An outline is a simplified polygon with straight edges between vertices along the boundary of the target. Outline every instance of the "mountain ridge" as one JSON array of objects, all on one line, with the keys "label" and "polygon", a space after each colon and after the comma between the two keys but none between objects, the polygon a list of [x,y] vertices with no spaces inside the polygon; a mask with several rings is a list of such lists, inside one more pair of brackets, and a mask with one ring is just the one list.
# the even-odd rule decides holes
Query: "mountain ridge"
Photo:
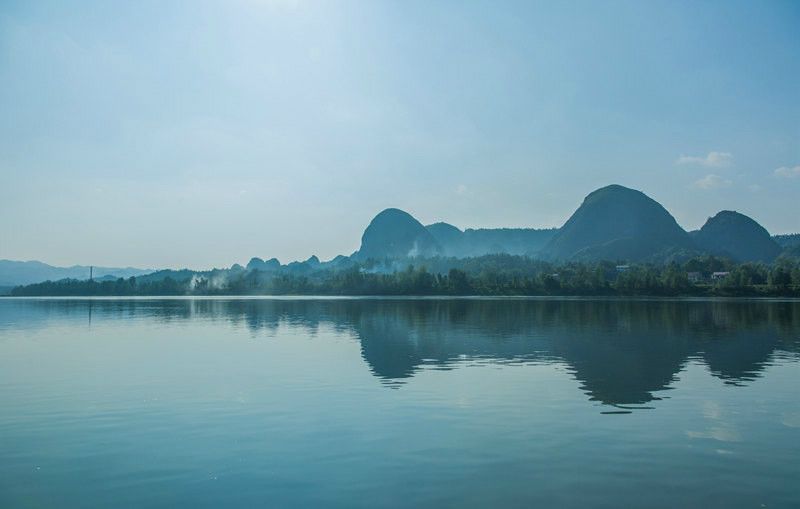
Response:
[{"label": "mountain ridge", "polygon": [[23,261],[4,259],[0,259],[0,286],[14,286],[39,282],[47,280],[56,280],[68,278],[81,279],[88,279],[91,266],[93,277],[102,278],[107,276],[127,278],[133,276],[140,276],[154,272],[154,269],[141,269],[133,267],[109,267],[82,265],[75,265],[67,267],[58,267],[36,260]]},{"label": "mountain ridge", "polygon": [[[364,231],[359,249],[350,256],[339,255],[328,261],[321,261],[315,256],[283,265],[275,258],[265,259],[254,257],[244,266],[235,263],[230,269],[215,269],[211,271],[94,267],[94,278],[126,278],[134,276],[155,280],[167,277],[182,279],[191,278],[192,274],[215,274],[227,271],[246,271],[267,274],[310,274],[317,271],[343,269],[372,260],[442,257],[469,258],[499,254],[520,256],[553,261],[602,261],[663,263],[700,254],[711,254],[741,261],[772,262],[781,255],[795,258],[800,257],[800,234],[772,235],[754,219],[734,211],[721,211],[710,218],[700,230],[686,232],[662,205],[641,191],[614,184],[590,192],[561,228],[459,228],[445,221],[424,225],[407,212],[396,208],[386,208],[374,217]],[[40,261],[0,260],[0,286],[6,288],[50,280],[89,279],[89,266],[56,267]],[[392,270],[393,265],[387,265],[384,270]]]}]

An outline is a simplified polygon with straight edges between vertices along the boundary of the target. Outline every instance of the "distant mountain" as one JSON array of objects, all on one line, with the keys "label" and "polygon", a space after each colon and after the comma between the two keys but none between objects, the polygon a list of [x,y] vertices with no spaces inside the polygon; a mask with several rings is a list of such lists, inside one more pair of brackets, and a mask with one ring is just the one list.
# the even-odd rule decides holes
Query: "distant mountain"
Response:
[{"label": "distant mountain", "polygon": [[800,261],[800,244],[795,244],[784,248],[780,256],[787,259],[794,259]]},{"label": "distant mountain", "polygon": [[411,256],[433,256],[442,253],[442,248],[431,233],[418,221],[408,213],[395,208],[389,208],[379,213],[370,223],[362,235],[361,247],[352,257],[357,260],[392,258],[399,258]]},{"label": "distant mountain", "polygon": [[331,262],[322,263],[316,255],[313,255],[304,261],[296,261],[288,263],[283,269],[291,273],[297,274],[302,273],[307,273],[319,269],[324,269],[335,268],[335,264]]},{"label": "distant mountain", "polygon": [[555,260],[612,260],[643,261],[653,259],[671,251],[684,249],[693,250],[695,246],[688,234],[679,226],[673,217],[663,206],[641,192],[618,185],[610,185],[590,193],[576,211],[543,249],[543,256]]},{"label": "distant mountain", "polygon": [[275,258],[272,258],[266,261],[262,259],[257,257],[253,257],[246,266],[247,270],[274,271],[280,269],[281,265],[279,261]]},{"label": "distant mountain", "polygon": [[734,211],[721,211],[713,217],[709,218],[700,230],[691,233],[700,248],[712,254],[729,257],[739,262],[771,262],[780,254],[781,248],[770,235],[767,230],[750,217]]},{"label": "distant mountain", "polygon": [[[772,262],[779,256],[800,260],[800,234],[777,235],[773,237],[753,219],[734,211],[723,211],[708,220],[700,230],[687,234],[664,207],[640,191],[617,185],[610,185],[591,192],[576,211],[560,229],[509,228],[461,229],[448,223],[440,222],[424,226],[407,212],[394,208],[384,210],[374,217],[363,233],[359,250],[349,256],[340,255],[323,262],[316,256],[282,265],[279,260],[254,257],[244,266],[235,263],[231,268],[196,271],[186,269],[157,271],[133,268],[94,267],[94,279],[136,277],[143,283],[163,281],[167,278],[179,282],[203,280],[218,288],[231,278],[248,278],[248,285],[285,275],[312,276],[321,272],[348,270],[358,263],[371,259],[378,261],[393,259],[398,262],[365,266],[366,270],[391,271],[405,268],[407,257],[431,258],[435,257],[474,258],[490,255],[521,255],[544,261],[616,261],[669,263],[673,261],[681,263],[694,256],[705,254],[724,256],[736,261],[755,261]],[[0,260],[0,295],[8,293],[13,286],[65,279],[89,279],[89,266],[56,267],[37,261]],[[429,266],[445,272],[453,260],[440,259],[427,261]]]},{"label": "distant mountain", "polygon": [[465,235],[463,231],[453,225],[443,222],[439,222],[424,226],[440,245],[442,249],[442,253],[447,256],[461,256],[464,251],[464,247]]},{"label": "distant mountain", "polygon": [[[9,286],[24,285],[51,280],[58,280],[67,278],[78,279],[88,279],[90,270],[89,266],[58,267],[49,265],[39,261],[24,261],[0,260],[0,286]],[[127,278],[133,276],[139,276],[153,272],[152,270],[141,269],[128,267],[124,268],[102,267],[94,266],[93,271],[93,277],[99,279],[107,276]]]},{"label": "distant mountain", "polygon": [[557,231],[556,229],[510,228],[482,229],[467,229],[463,231],[447,223],[440,222],[425,226],[442,247],[445,256],[464,257],[472,257],[493,254],[536,255]]},{"label": "distant mountain", "polygon": [[791,247],[800,246],[800,233],[796,233],[792,234],[781,234],[775,235],[771,238],[783,248],[789,248]]},{"label": "distant mountain", "polygon": [[465,229],[465,237],[468,256],[480,256],[486,254],[494,254],[503,253],[515,255],[535,255],[542,250],[547,243],[556,233],[558,229],[510,228],[495,228],[493,229]]}]

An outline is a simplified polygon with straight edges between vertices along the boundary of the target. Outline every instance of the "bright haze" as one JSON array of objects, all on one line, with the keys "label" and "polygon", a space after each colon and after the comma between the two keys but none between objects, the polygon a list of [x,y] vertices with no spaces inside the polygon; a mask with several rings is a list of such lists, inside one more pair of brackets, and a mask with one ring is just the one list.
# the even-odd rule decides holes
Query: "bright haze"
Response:
[{"label": "bright haze", "polygon": [[695,229],[720,209],[734,209],[751,216],[775,234],[799,230],[800,198],[800,2],[323,2],[319,1],[137,2],[4,2],[0,9],[0,258],[41,260],[53,264],[207,268],[274,256],[285,262],[317,254],[322,260],[357,250],[362,230],[376,213],[390,206],[408,211],[425,224],[443,220],[460,227],[559,227],[591,190],[612,183],[640,189],[664,205],[685,229]]}]

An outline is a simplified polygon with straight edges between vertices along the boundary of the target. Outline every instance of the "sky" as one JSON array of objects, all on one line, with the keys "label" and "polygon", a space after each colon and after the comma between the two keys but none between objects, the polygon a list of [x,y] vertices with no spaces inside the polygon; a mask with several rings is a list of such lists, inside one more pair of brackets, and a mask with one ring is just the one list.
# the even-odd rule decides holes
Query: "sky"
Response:
[{"label": "sky", "polygon": [[43,261],[57,265],[86,264],[151,268],[221,268],[256,256],[287,261],[353,253],[370,218],[386,207],[403,208],[425,224],[442,220],[460,227],[560,227],[590,191],[613,182],[640,190],[663,204],[686,230],[696,229],[719,210],[736,210],[753,217],[773,233],[800,232],[800,2],[637,2],[486,2],[253,0],[164,2],[18,2],[0,0],[0,258]]}]

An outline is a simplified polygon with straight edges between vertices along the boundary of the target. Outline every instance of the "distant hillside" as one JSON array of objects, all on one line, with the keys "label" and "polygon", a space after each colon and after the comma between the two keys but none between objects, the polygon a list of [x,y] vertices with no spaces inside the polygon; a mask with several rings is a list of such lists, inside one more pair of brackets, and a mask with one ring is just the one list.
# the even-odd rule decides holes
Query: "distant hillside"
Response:
[{"label": "distant hillside", "polygon": [[516,255],[533,255],[541,251],[558,230],[554,228],[546,229],[522,228],[496,228],[492,229],[469,229],[465,230],[466,243],[469,248],[468,256],[480,256],[486,254],[506,253]]},{"label": "distant hillside", "polygon": [[464,232],[458,228],[450,224],[443,222],[439,222],[425,226],[425,227],[440,245],[445,256],[461,256],[465,250],[464,244],[465,240]]},{"label": "distant hillside", "polygon": [[791,259],[800,260],[800,244],[797,244],[784,248],[780,256],[786,259]]},{"label": "distant hillside", "polygon": [[442,253],[442,248],[433,236],[422,224],[409,214],[399,209],[389,208],[379,213],[370,223],[363,234],[360,248],[352,257],[358,260],[392,258],[399,258],[411,256],[433,256]]},{"label": "distant hillside", "polygon": [[702,228],[692,234],[699,247],[706,251],[719,256],[727,256],[737,261],[764,262],[771,262],[780,254],[781,248],[772,238],[766,229],[750,217],[734,211],[721,211],[713,217],[709,218]]},{"label": "distant hillside", "polygon": [[[779,258],[800,260],[800,234],[777,235],[773,237],[753,219],[734,211],[723,211],[708,220],[700,230],[687,234],[664,207],[640,191],[612,184],[588,194],[580,206],[561,228],[543,229],[526,228],[460,229],[448,223],[440,222],[424,226],[407,212],[394,208],[385,209],[374,217],[363,233],[359,249],[350,256],[339,255],[329,261],[320,261],[317,256],[283,265],[276,259],[251,258],[245,266],[235,264],[229,269],[194,271],[189,269],[156,271],[132,268],[94,267],[94,280],[136,277],[141,285],[159,285],[162,291],[172,290],[172,283],[192,286],[200,284],[219,289],[236,280],[255,287],[272,278],[295,276],[309,277],[326,272],[331,274],[356,268],[373,273],[389,273],[422,263],[447,271],[445,265],[454,263],[454,259],[472,259],[491,255],[527,257],[542,262],[634,262],[661,264],[684,263],[691,258],[708,255],[728,258],[737,262],[772,262]],[[36,261],[25,262],[0,260],[0,296],[14,286],[65,279],[86,280],[89,276],[89,266],[55,267]]]},{"label": "distant hillside", "polygon": [[788,248],[798,246],[800,246],[800,233],[796,233],[792,234],[782,234],[774,235],[772,238],[775,242],[783,248]]},{"label": "distant hillside", "polygon": [[463,231],[447,223],[437,223],[425,226],[442,247],[445,256],[466,257],[471,257],[494,254],[536,255],[557,231],[556,229],[510,228],[484,229],[467,229]]},{"label": "distant hillside", "polygon": [[[50,280],[58,280],[67,278],[74,279],[88,279],[90,270],[89,266],[58,267],[49,265],[39,261],[24,261],[0,260],[0,286],[8,286],[25,285]],[[150,273],[152,270],[133,268],[94,267],[93,274],[95,278],[102,278],[107,276],[127,278],[131,276],[138,276]]]},{"label": "distant hillside", "polygon": [[247,269],[250,270],[271,271],[278,270],[281,266],[280,262],[276,258],[272,258],[266,261],[257,257],[255,257],[250,260],[246,266]]},{"label": "distant hillside", "polygon": [[616,260],[639,261],[647,260],[669,251],[684,249],[692,250],[695,246],[691,239],[664,207],[641,192],[618,185],[610,185],[590,193],[582,204],[544,248],[543,255],[552,260]]}]

